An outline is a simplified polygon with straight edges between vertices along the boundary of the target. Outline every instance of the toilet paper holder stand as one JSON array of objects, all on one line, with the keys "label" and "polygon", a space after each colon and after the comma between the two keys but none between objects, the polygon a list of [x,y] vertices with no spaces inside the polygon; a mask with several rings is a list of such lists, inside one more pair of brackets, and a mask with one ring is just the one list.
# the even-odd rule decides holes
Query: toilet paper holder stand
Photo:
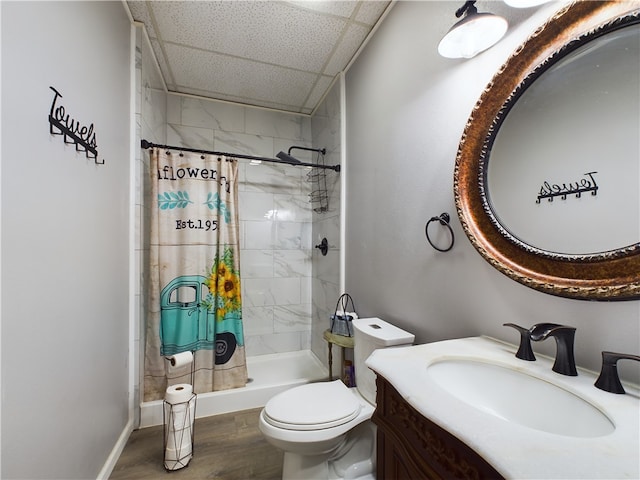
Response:
[{"label": "toilet paper holder stand", "polygon": [[[194,425],[197,397],[195,391],[187,401],[177,403],[163,402],[163,426],[164,466],[165,470],[170,471],[178,470],[187,466],[194,454]],[[195,374],[195,360],[193,356],[195,352],[191,351],[192,360],[191,361],[190,383],[193,387]],[[179,359],[176,363],[176,355],[164,358],[174,367],[183,359]]]},{"label": "toilet paper holder stand", "polygon": [[194,446],[195,420],[197,397],[196,393],[192,393],[189,399],[183,402],[177,403],[170,403],[165,400],[163,403],[163,433],[164,459],[163,463],[166,471],[174,471],[186,467],[192,458],[195,450]]},{"label": "toilet paper holder stand", "polygon": [[165,356],[164,359],[169,362],[172,367],[176,367],[176,365],[179,367],[186,364],[180,362],[185,361],[183,356],[187,355],[190,357],[191,371],[191,376],[190,381],[191,385],[194,385],[195,365],[195,351],[188,351],[184,352],[169,356]]}]

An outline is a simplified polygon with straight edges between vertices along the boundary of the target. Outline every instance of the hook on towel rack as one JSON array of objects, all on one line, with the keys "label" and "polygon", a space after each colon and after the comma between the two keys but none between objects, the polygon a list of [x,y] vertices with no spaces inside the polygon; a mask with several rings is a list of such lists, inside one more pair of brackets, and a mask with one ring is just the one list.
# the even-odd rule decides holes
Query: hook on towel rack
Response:
[{"label": "hook on towel rack", "polygon": [[[450,224],[450,218],[449,214],[445,212],[438,216],[431,217],[431,218],[427,223],[425,227],[425,234],[428,241],[433,248],[441,252],[446,252],[452,249],[455,241],[454,233]],[[442,225],[447,227],[451,236],[451,242],[448,247],[443,249],[436,246],[432,241],[429,236],[428,230],[429,224],[434,221],[438,221]]]}]

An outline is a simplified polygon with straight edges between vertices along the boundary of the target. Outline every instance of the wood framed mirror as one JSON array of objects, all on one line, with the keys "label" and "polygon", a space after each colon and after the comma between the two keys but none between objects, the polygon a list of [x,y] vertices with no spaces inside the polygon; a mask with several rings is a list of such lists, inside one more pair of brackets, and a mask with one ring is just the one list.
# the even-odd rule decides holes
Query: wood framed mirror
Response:
[{"label": "wood framed mirror", "polygon": [[[614,241],[611,247],[569,251],[546,246],[541,247],[517,234],[495,211],[487,178],[494,143],[510,112],[531,86],[562,61],[572,62],[570,55],[581,57],[589,54],[595,41],[622,29],[640,28],[640,1],[578,1],[566,5],[539,28],[512,54],[482,93],[466,125],[458,150],[454,174],[454,191],[457,212],[466,235],[484,259],[505,275],[529,287],[553,295],[584,300],[624,300],[640,298],[640,228],[634,240],[629,241],[627,235],[620,245]],[[570,184],[543,182],[540,191],[528,192],[538,204],[542,193],[557,193],[556,205],[567,200],[565,193],[579,197],[578,187],[587,185],[581,180]],[[639,205],[635,205],[628,219],[624,212],[614,211],[607,213],[620,221],[640,222]],[[565,163],[572,153],[565,148],[555,164]],[[593,206],[582,200],[582,215],[588,217]],[[577,176],[583,176],[591,172],[586,165],[578,165]],[[586,181],[594,194],[595,175],[587,176]],[[615,141],[605,134],[600,136],[602,143]],[[607,204],[600,187],[599,206]],[[526,228],[546,228],[546,221]],[[616,185],[607,184],[609,191],[614,193]],[[639,190],[637,183],[640,177],[635,175],[635,191]],[[543,192],[545,183],[552,192]],[[632,160],[640,164],[640,157]]]}]

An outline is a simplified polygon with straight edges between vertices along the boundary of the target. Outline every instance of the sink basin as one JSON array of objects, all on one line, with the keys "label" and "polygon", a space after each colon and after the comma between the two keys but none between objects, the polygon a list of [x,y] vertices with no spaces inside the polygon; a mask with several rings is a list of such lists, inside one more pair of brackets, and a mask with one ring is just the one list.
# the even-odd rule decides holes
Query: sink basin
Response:
[{"label": "sink basin", "polygon": [[404,412],[408,421],[414,423],[413,414],[437,424],[479,454],[505,478],[514,479],[548,478],[586,480],[640,478],[640,388],[625,383],[626,395],[615,395],[594,387],[597,375],[578,367],[578,376],[565,376],[552,371],[553,359],[540,354],[535,362],[527,362],[515,357],[518,346],[483,336],[446,340],[404,347],[375,350],[366,361],[366,365],[391,386],[416,412]]},{"label": "sink basin", "polygon": [[427,369],[427,374],[442,388],[452,395],[475,408],[504,420],[534,429],[560,435],[576,437],[597,437],[612,433],[615,429],[614,425],[604,413],[587,401],[563,388],[515,369],[485,362],[469,360],[447,360],[430,364]]}]

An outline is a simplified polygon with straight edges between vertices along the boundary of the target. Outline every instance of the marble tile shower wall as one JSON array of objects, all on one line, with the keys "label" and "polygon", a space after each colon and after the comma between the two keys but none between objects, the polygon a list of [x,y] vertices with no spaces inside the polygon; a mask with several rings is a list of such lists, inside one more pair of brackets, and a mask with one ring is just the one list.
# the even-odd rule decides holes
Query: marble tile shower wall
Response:
[{"label": "marble tile shower wall", "polygon": [[[323,331],[329,327],[329,316],[334,313],[336,301],[342,292],[340,292],[340,248],[341,174],[328,170],[325,177],[329,201],[327,212],[313,212],[312,233],[313,245],[317,245],[326,237],[330,247],[325,257],[318,249],[314,249],[312,260],[313,267],[312,286],[313,310],[311,348],[318,358],[323,359],[327,358],[328,348],[323,338]],[[313,147],[326,149],[325,163],[333,165],[341,163],[341,104],[340,99],[341,83],[337,80],[311,119]],[[337,374],[337,366],[334,370]]]},{"label": "marble tile shower wall", "polygon": [[[239,203],[243,313],[247,356],[311,349],[312,291],[312,208],[308,200],[310,185],[306,180],[306,169],[274,164],[251,165],[246,159],[239,162]],[[311,146],[311,120],[307,117],[276,112],[226,103],[169,94],[167,100],[167,144],[187,147],[259,156],[274,157],[276,153],[293,145]],[[308,154],[300,154],[292,152],[300,160],[311,160]]]}]

